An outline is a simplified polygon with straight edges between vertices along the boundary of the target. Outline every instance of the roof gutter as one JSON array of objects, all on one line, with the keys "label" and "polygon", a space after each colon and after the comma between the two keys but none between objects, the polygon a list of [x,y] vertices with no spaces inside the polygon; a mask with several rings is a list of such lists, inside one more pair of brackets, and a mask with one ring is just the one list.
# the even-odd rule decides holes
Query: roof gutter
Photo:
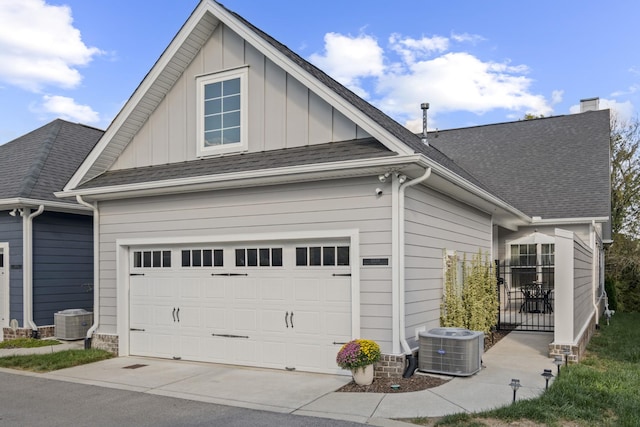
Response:
[{"label": "roof gutter", "polygon": [[19,197],[15,198],[0,199],[0,210],[10,210],[16,208],[28,207],[31,208],[36,208],[42,205],[49,211],[72,212],[80,214],[84,214],[88,213],[88,209],[83,206],[66,202],[48,201],[44,200]]},{"label": "roof gutter", "polygon": [[23,300],[23,320],[24,326],[32,329],[32,331],[37,331],[37,326],[33,319],[33,228],[33,219],[44,212],[44,205],[40,205],[35,212],[30,212],[30,208],[24,208],[19,211],[23,221]]},{"label": "roof gutter", "polygon": [[100,284],[99,277],[100,243],[100,221],[97,201],[92,204],[84,201],[80,195],[76,195],[76,201],[80,204],[92,210],[93,212],[93,264],[94,268],[93,277],[93,291],[94,295],[93,310],[93,324],[87,331],[85,339],[85,348],[91,348],[91,338],[99,326],[100,312]]}]

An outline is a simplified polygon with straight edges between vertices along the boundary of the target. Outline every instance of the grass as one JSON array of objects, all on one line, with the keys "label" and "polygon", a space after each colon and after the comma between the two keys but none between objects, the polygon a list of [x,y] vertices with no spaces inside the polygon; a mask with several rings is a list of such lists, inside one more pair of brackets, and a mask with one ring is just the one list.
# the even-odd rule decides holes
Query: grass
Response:
[{"label": "grass", "polygon": [[28,348],[33,348],[42,347],[61,344],[60,341],[54,340],[44,340],[29,338],[17,338],[0,342],[0,349]]},{"label": "grass", "polygon": [[415,424],[427,425],[472,427],[488,425],[483,422],[488,419],[499,420],[505,424],[525,420],[546,426],[619,426],[623,427],[640,426],[640,324],[640,313],[616,313],[609,326],[605,325],[596,333],[588,345],[586,357],[579,363],[563,367],[560,375],[540,397],[535,399],[518,401],[511,405],[494,410],[476,414],[461,414],[449,416],[436,421],[423,418],[412,420]]},{"label": "grass", "polygon": [[113,357],[113,354],[103,350],[93,349],[85,350],[68,350],[43,354],[21,355],[9,356],[0,358],[0,367],[37,372],[42,373],[86,364],[108,359]]}]

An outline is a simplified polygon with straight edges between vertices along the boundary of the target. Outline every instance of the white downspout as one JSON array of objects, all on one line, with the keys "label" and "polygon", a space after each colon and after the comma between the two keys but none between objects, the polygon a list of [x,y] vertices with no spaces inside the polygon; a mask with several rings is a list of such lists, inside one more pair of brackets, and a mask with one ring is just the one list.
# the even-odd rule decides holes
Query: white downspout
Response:
[{"label": "white downspout", "polygon": [[33,241],[32,220],[44,211],[44,205],[40,205],[38,209],[34,212],[29,214],[28,208],[22,208],[21,213],[23,221],[23,311],[24,325],[37,332],[37,326],[33,319]]},{"label": "white downspout", "polygon": [[[99,229],[100,223],[97,202],[93,204],[84,201],[80,195],[76,195],[76,199],[78,203],[89,208],[93,211],[93,246],[94,256],[93,262],[94,266],[93,283],[94,300],[93,315],[93,325],[88,330],[86,336],[86,343],[89,343],[92,336],[99,326],[100,312],[100,302],[99,259]],[[85,348],[88,347],[85,343]]]},{"label": "white downspout", "polygon": [[602,259],[601,258],[600,251],[597,245],[597,237],[596,232],[595,221],[592,221],[591,228],[591,246],[594,251],[594,263],[597,259],[598,270],[592,272],[593,284],[592,290],[593,295],[592,300],[593,304],[596,314],[596,326],[599,325],[600,314],[599,311],[599,303],[604,297],[606,293],[603,285],[602,293],[598,296],[596,302],[596,292],[599,287],[600,283],[600,272]]},{"label": "white downspout", "polygon": [[411,355],[412,351],[406,339],[405,322],[405,192],[406,188],[416,185],[428,179],[432,173],[430,166],[423,175],[410,181],[407,181],[399,185],[398,230],[398,273],[397,271],[398,281],[399,339],[405,355]]}]

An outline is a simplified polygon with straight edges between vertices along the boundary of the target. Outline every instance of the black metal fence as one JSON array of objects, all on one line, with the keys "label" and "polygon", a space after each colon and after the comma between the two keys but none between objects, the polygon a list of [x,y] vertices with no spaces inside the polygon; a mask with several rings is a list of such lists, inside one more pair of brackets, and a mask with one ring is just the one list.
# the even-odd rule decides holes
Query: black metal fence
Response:
[{"label": "black metal fence", "polygon": [[504,261],[496,261],[495,266],[496,271],[498,296],[500,303],[499,317],[497,327],[502,330],[549,331],[554,331],[554,292],[555,286],[553,265],[512,265]]}]

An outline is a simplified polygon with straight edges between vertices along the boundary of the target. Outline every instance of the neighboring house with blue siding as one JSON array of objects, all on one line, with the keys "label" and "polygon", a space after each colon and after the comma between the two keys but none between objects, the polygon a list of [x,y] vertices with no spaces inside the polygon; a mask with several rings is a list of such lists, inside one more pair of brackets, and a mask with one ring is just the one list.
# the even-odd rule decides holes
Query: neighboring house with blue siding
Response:
[{"label": "neighboring house with blue siding", "polygon": [[42,127],[0,146],[0,320],[4,338],[20,335],[29,335],[37,328],[43,337],[53,334],[54,313],[67,309],[80,308],[93,311],[93,227],[92,210],[72,200],[58,200],[53,193],[61,189],[103,134],[101,130],[58,119]]}]

